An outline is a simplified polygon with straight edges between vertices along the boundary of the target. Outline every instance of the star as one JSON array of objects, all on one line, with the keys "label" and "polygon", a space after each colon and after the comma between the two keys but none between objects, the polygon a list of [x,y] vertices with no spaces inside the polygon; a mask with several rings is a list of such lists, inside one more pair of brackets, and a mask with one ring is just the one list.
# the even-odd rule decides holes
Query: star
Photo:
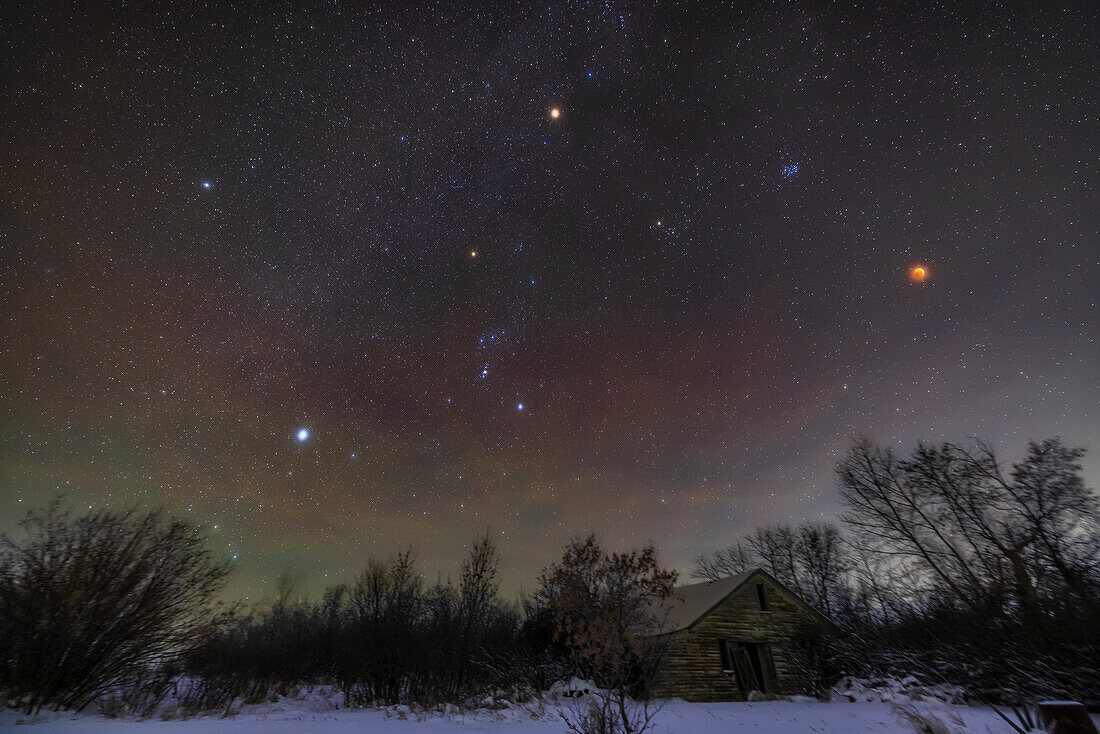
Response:
[{"label": "star", "polygon": [[[964,31],[980,64],[957,64],[956,43],[912,26],[925,9],[876,13],[870,27],[859,7],[837,8],[826,24],[796,11],[761,14],[678,2],[653,13],[568,1],[517,14],[508,3],[460,3],[409,14],[401,3],[336,8],[320,2],[306,14],[256,13],[252,21],[277,43],[227,43],[242,27],[209,35],[197,14],[129,13],[123,28],[109,22],[27,23],[13,49],[16,90],[5,110],[15,131],[9,156],[18,226],[0,223],[0,247],[19,253],[1,272],[17,294],[0,305],[6,376],[16,387],[0,411],[20,432],[0,485],[0,508],[43,504],[26,486],[71,497],[73,506],[163,507],[206,528],[217,557],[247,556],[219,598],[230,603],[285,569],[301,573],[309,598],[323,594],[322,571],[350,582],[372,554],[418,541],[425,578],[456,573],[451,554],[486,525],[530,535],[530,547],[502,546],[502,597],[511,598],[563,553],[559,539],[605,527],[623,552],[655,539],[668,566],[684,568],[756,525],[744,512],[764,505],[791,523],[838,508],[833,454],[854,435],[893,445],[978,436],[1000,444],[1059,430],[1072,443],[1089,443],[1089,405],[1100,401],[1088,356],[1099,327],[1083,239],[1092,169],[1078,154],[1092,143],[1081,106],[1088,93],[1090,3],[1069,3],[1057,13],[1030,14],[997,5],[980,13],[994,35]],[[89,107],[111,130],[73,130],[73,114]],[[626,513],[622,507],[666,497],[677,513]],[[81,51],[127,44],[135,54],[98,54],[92,70]],[[737,28],[736,37],[703,43],[711,28]],[[119,451],[157,469],[130,472]],[[466,503],[460,523],[434,510]],[[1057,53],[1016,53],[1058,39]],[[17,518],[0,512],[0,534],[15,531]],[[1100,484],[1094,449],[1085,483]],[[531,420],[524,391],[544,402]],[[313,419],[328,433],[314,445]]]}]

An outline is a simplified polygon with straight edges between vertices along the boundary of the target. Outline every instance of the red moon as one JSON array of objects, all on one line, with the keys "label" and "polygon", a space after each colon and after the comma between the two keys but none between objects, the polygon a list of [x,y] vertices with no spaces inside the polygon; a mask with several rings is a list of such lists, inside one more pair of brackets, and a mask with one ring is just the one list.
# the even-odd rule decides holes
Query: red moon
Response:
[{"label": "red moon", "polygon": [[911,280],[915,282],[921,282],[927,279],[929,274],[928,269],[924,266],[915,266],[910,269],[909,275]]}]

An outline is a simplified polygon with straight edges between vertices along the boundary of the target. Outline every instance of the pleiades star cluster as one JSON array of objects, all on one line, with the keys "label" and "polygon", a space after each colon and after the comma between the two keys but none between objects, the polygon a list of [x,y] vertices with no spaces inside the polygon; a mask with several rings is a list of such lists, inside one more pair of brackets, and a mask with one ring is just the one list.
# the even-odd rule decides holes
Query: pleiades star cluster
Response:
[{"label": "pleiades star cluster", "polygon": [[500,543],[506,592],[527,588],[568,538],[595,530],[612,549],[656,543],[664,563],[679,568],[757,525],[836,515],[834,464],[857,434],[908,450],[917,440],[986,438],[1012,459],[1027,439],[1056,435],[1091,449],[1085,479],[1099,485],[1100,368],[1097,67],[1100,5],[1084,1],[1059,3],[727,3],[605,2],[209,4],[195,3],[9,3],[1,13],[4,64],[0,104],[0,530],[11,533],[24,512],[60,495],[72,508],[162,507],[200,523],[235,569],[226,596],[256,600],[272,593],[278,573],[293,571],[306,591],[351,578],[367,559],[414,547],[426,577],[454,575],[467,543],[484,531]]}]

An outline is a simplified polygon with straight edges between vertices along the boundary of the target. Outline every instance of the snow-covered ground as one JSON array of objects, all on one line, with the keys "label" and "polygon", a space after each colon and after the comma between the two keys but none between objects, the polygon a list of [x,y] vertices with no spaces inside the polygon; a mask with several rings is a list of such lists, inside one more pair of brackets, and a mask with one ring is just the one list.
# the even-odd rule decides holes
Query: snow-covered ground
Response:
[{"label": "snow-covered ground", "polygon": [[[419,718],[392,710],[318,711],[303,701],[290,701],[245,708],[233,718],[196,717],[185,721],[124,721],[94,716],[74,716],[70,714],[47,714],[34,721],[13,711],[0,711],[0,731],[81,734],[315,734],[371,734],[390,731],[399,734],[455,734],[475,732],[498,734],[560,734],[567,731],[563,723],[553,718],[551,708],[535,719],[530,711],[515,709],[492,713],[488,712]],[[781,701],[705,704],[675,701],[667,704],[658,716],[653,731],[657,734],[788,734],[809,733],[862,734],[913,733],[915,729],[898,714],[894,704],[877,702],[835,703]],[[912,703],[920,712],[933,714],[946,723],[951,734],[1008,734],[1012,729],[990,709],[929,702]]]},{"label": "snow-covered ground", "polygon": [[[111,719],[92,713],[80,714],[48,712],[33,718],[11,710],[0,710],[0,732],[97,734],[371,734],[390,731],[399,734],[455,734],[485,731],[494,734],[562,734],[568,730],[560,715],[581,711],[594,687],[589,682],[577,678],[557,683],[535,703],[517,705],[497,696],[484,699],[487,709],[461,713],[453,705],[432,713],[418,712],[404,706],[354,710],[344,708],[344,695],[334,686],[314,686],[296,689],[291,696],[253,705],[234,702],[232,717],[207,714],[182,718],[175,694],[162,700],[156,716],[142,721]],[[931,731],[944,734],[1014,734],[1014,730],[990,708],[961,705],[962,689],[944,685],[922,686],[915,678],[891,679],[845,678],[832,688],[830,703],[806,697],[746,703],[689,703],[677,700],[665,702],[654,720],[653,734],[872,734],[914,734],[913,719],[923,716]]]}]

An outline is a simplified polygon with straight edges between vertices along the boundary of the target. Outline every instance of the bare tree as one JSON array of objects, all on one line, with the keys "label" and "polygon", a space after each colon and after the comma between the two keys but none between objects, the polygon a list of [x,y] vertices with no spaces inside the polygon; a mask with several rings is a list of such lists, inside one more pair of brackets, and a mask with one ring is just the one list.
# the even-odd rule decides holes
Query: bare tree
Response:
[{"label": "bare tree", "polygon": [[745,548],[743,543],[738,542],[723,550],[716,551],[711,556],[697,555],[691,575],[696,578],[713,581],[743,573],[756,565],[752,556]]},{"label": "bare tree", "polygon": [[1030,443],[1027,456],[1012,467],[1011,480],[1006,482],[997,471],[997,481],[1013,499],[1010,507],[1011,521],[1020,527],[1021,534],[1033,538],[1034,560],[1041,570],[1037,575],[1040,584],[1052,577],[1060,579],[1065,589],[1081,603],[1094,603],[1097,597],[1100,574],[1100,504],[1094,491],[1086,487],[1082,477],[1080,460],[1084,453],[1083,449],[1065,447],[1058,438]]},{"label": "bare tree", "polygon": [[299,585],[299,580],[296,573],[291,569],[285,569],[276,576],[276,595],[272,607],[277,610],[289,607]]},{"label": "bare tree", "polygon": [[756,567],[763,567],[779,580],[826,614],[831,614],[838,605],[840,599],[848,595],[845,574],[849,566],[848,549],[839,530],[834,524],[823,522],[806,522],[796,528],[785,525],[774,525],[758,528],[742,542],[738,542],[709,556],[698,555],[691,575],[697,578],[716,580],[741,573]]},{"label": "bare tree", "polygon": [[417,632],[416,628],[423,611],[422,582],[416,571],[413,555],[410,548],[385,562],[370,558],[348,593],[348,604],[343,630],[348,645],[338,655],[340,662],[340,678],[345,681],[345,691],[348,696],[360,703],[401,701],[402,692],[408,690],[411,664],[409,659]]},{"label": "bare tree", "polygon": [[906,595],[902,590],[913,587],[911,568],[891,557],[885,557],[858,544],[847,543],[848,572],[846,578],[848,593],[842,598],[845,608],[839,618],[848,622],[850,626],[886,625],[897,621],[907,608]]},{"label": "bare tree", "polygon": [[488,531],[475,540],[468,556],[461,566],[460,595],[460,613],[461,621],[458,669],[456,687],[458,691],[464,691],[470,655],[491,617],[489,608],[495,605],[499,588],[499,570],[500,554]]},{"label": "bare tree", "polygon": [[175,657],[192,645],[210,618],[212,601],[228,573],[227,564],[214,561],[197,529],[184,521],[165,518],[162,514],[101,511],[75,518],[54,503],[41,512],[31,512],[21,524],[27,538],[22,544],[6,537],[0,541],[0,624],[0,684],[12,701],[31,714],[48,705],[79,710],[135,669],[157,665]]},{"label": "bare tree", "polygon": [[844,576],[849,566],[848,551],[837,527],[831,523],[820,522],[816,523],[805,523],[798,528],[794,551],[795,576],[804,579],[799,585],[809,601],[821,611],[830,616],[836,611],[842,597],[847,594]]},{"label": "bare tree", "polygon": [[746,540],[746,544],[760,564],[779,580],[801,596],[806,597],[799,571],[796,552],[797,534],[790,526],[780,525],[772,525],[756,529]]},{"label": "bare tree", "polygon": [[664,631],[668,598],[672,596],[677,574],[659,567],[653,546],[628,553],[605,553],[592,535],[585,540],[569,543],[560,562],[552,565],[541,574],[539,593],[552,613],[556,638],[565,644],[574,663],[582,674],[591,678],[599,689],[593,707],[563,715],[570,728],[578,732],[593,730],[636,734],[648,728],[656,711],[648,701],[646,688],[668,644]]},{"label": "bare tree", "polygon": [[939,584],[947,588],[969,608],[981,607],[984,586],[974,570],[972,552],[960,544],[960,538],[944,525],[944,513],[928,494],[927,486],[916,485],[908,479],[909,467],[897,459],[890,449],[877,447],[865,439],[856,443],[838,467],[842,500],[847,508],[842,518],[855,533],[863,546],[883,555],[916,562]]},{"label": "bare tree", "polygon": [[862,546],[881,556],[912,567],[926,577],[925,590],[943,590],[969,610],[1015,616],[1035,624],[1041,620],[1041,597],[1050,598],[1053,589],[1084,602],[1095,597],[1100,556],[1095,543],[1100,515],[1095,494],[1084,485],[1079,462],[1083,450],[1064,447],[1057,438],[1029,445],[1028,454],[1006,475],[990,446],[980,442],[972,449],[949,443],[917,446],[909,460],[898,460],[891,451],[861,440],[838,466],[846,523],[854,530]]}]

